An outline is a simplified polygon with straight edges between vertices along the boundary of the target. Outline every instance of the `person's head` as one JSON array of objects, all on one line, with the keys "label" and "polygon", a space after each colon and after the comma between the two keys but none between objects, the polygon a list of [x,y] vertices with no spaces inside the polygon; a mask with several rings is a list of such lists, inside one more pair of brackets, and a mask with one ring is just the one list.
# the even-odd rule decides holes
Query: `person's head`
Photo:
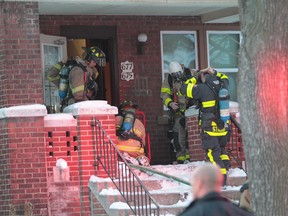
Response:
[{"label": "person's head", "polygon": [[181,80],[183,72],[183,69],[181,65],[177,62],[175,61],[171,61],[173,62],[170,62],[168,70],[169,70],[169,72],[172,76],[174,80],[179,81]]},{"label": "person's head", "polygon": [[192,192],[194,196],[195,199],[199,199],[201,198],[210,192],[220,192],[223,184],[224,178],[222,174],[218,165],[210,164],[212,163],[208,163],[206,164],[198,167],[193,171],[191,184],[192,186]]},{"label": "person's head", "polygon": [[138,104],[130,100],[125,100],[121,102],[118,107],[118,111],[121,112],[122,110],[129,109],[135,109],[135,111],[138,107]]},{"label": "person's head", "polygon": [[81,48],[85,51],[84,52],[82,55],[83,60],[85,60],[87,64],[87,66],[91,67],[95,67],[97,65],[101,67],[104,67],[106,64],[106,56],[105,54],[100,48],[96,47],[91,47],[89,48],[83,47]]}]

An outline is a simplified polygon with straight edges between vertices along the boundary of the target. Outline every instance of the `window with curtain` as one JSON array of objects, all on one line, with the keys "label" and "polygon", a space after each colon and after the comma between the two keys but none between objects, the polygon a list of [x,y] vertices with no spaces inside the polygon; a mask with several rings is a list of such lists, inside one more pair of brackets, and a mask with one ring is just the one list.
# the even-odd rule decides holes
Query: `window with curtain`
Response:
[{"label": "window with curtain", "polygon": [[241,35],[240,31],[207,31],[207,41],[208,65],[213,68],[214,68],[220,72],[227,74],[229,77],[229,92],[231,101],[237,101],[237,97],[236,90],[237,86],[236,79],[237,81],[238,63],[238,57],[241,39]]}]

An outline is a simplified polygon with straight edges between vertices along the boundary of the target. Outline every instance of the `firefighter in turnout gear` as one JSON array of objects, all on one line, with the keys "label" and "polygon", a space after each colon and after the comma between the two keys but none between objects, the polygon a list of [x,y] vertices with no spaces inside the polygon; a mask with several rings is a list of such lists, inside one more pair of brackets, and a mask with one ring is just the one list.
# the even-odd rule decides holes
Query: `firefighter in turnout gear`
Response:
[{"label": "firefighter in turnout gear", "polygon": [[116,117],[116,134],[118,138],[116,145],[118,149],[122,154],[125,159],[129,162],[138,165],[149,166],[150,162],[148,157],[146,157],[145,147],[146,133],[145,128],[142,122],[135,116],[138,105],[128,100],[124,100],[126,101],[121,102],[118,108],[119,113]]},{"label": "firefighter in turnout gear", "polygon": [[187,136],[186,135],[187,132],[185,124],[185,116],[184,112],[188,107],[188,101],[185,96],[181,94],[179,90],[183,83],[184,83],[185,77],[183,73],[185,69],[178,62],[172,61],[169,65],[169,73],[165,75],[164,80],[162,84],[160,96],[164,105],[169,109],[168,111],[170,116],[168,137],[173,145],[176,156],[177,163],[181,164],[190,162],[190,156],[188,150]]},{"label": "firefighter in turnout gear", "polygon": [[[61,111],[66,106],[78,102],[88,100],[95,100],[97,95],[98,87],[96,80],[99,75],[96,65],[100,67],[104,67],[106,63],[106,59],[105,54],[101,49],[97,47],[85,48],[83,46],[84,53],[82,54],[82,58],[78,57],[74,60],[63,60],[53,65],[47,72],[48,76],[47,75],[48,80],[59,88],[59,94],[61,101]],[[63,71],[63,69],[69,69],[65,71],[65,75],[60,73]]]},{"label": "firefighter in turnout gear", "polygon": [[69,85],[70,93],[68,96],[68,105],[78,102],[89,100],[95,100],[97,95],[98,87],[96,80],[99,74],[96,68],[96,64],[101,67],[104,67],[106,63],[106,57],[104,52],[100,48],[96,47],[92,47],[90,48],[81,48],[85,51],[82,55],[82,59],[78,58],[77,60],[79,64],[72,68],[69,74]]},{"label": "firefighter in turnout gear", "polygon": [[185,84],[180,88],[181,93],[185,95],[189,98],[194,98],[198,100],[199,110],[199,124],[202,130],[201,134],[202,146],[206,153],[207,159],[214,164],[218,164],[220,166],[222,174],[224,175],[224,184],[226,184],[227,172],[231,165],[230,160],[225,149],[226,145],[229,140],[231,131],[230,120],[223,122],[220,117],[218,106],[219,101],[218,97],[218,93],[221,87],[225,87],[227,90],[229,82],[228,76],[217,71],[211,68],[207,68],[200,71],[197,77],[193,77],[185,82]]}]

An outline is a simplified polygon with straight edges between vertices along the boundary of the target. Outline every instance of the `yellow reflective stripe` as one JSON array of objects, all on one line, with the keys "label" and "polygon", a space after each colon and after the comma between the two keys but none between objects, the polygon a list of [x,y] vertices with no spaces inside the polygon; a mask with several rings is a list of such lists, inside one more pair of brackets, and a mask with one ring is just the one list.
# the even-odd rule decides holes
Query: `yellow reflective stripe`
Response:
[{"label": "yellow reflective stripe", "polygon": [[59,80],[60,78],[60,76],[58,74],[56,77],[52,77],[48,76],[48,80],[51,81]]},{"label": "yellow reflective stripe", "polygon": [[204,129],[204,132],[211,136],[224,136],[229,132],[227,131],[221,132],[217,132],[205,131]]},{"label": "yellow reflective stripe", "polygon": [[192,98],[193,98],[193,96],[192,91],[195,84],[192,84],[190,82],[187,86],[186,92],[187,96],[187,97]]},{"label": "yellow reflective stripe", "polygon": [[224,154],[220,155],[220,157],[222,161],[225,160],[230,160],[228,155],[227,154]]},{"label": "yellow reflective stripe", "polygon": [[216,104],[216,100],[212,100],[210,101],[206,101],[202,102],[202,106],[203,108],[214,107]]},{"label": "yellow reflective stripe", "polygon": [[208,151],[207,155],[209,159],[210,162],[214,164],[216,164],[216,161],[215,163],[214,158],[212,154],[212,149],[208,149]]},{"label": "yellow reflective stripe", "polygon": [[180,109],[180,112],[185,112],[185,110],[187,109],[184,108]]},{"label": "yellow reflective stripe", "polygon": [[168,108],[168,104],[173,100],[170,98],[166,98],[164,102],[164,103]]},{"label": "yellow reflective stripe", "polygon": [[228,79],[228,76],[219,72],[217,72],[216,76],[220,78],[221,79]]},{"label": "yellow reflective stripe", "polygon": [[75,88],[72,88],[71,90],[73,94],[79,92],[84,91],[84,85],[82,85]]},{"label": "yellow reflective stripe", "polygon": [[161,93],[166,93],[170,95],[172,95],[172,90],[169,88],[162,87],[161,89]]},{"label": "yellow reflective stripe", "polygon": [[59,63],[56,64],[52,66],[57,69],[59,71],[60,71],[62,67],[63,66]]},{"label": "yellow reflective stripe", "polygon": [[178,159],[176,160],[181,161],[185,161],[186,160],[186,156],[180,156],[176,158]]},{"label": "yellow reflective stripe", "polygon": [[224,168],[220,168],[221,173],[224,175],[228,174],[227,173],[227,170]]},{"label": "yellow reflective stripe", "polygon": [[127,146],[119,145],[118,143],[117,147],[120,151],[133,152],[145,153],[144,152],[144,148],[142,148],[131,146]]}]

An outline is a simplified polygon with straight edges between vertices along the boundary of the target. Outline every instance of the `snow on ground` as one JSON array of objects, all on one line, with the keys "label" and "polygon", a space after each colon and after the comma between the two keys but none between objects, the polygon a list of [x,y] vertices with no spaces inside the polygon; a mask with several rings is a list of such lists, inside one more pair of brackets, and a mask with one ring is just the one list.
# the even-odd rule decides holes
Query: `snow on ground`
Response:
[{"label": "snow on ground", "polygon": [[[171,207],[187,207],[193,199],[193,196],[191,192],[191,186],[186,184],[181,183],[169,178],[161,176],[157,174],[147,173],[137,170],[133,170],[138,176],[140,180],[151,179],[158,180],[162,188],[157,190],[150,190],[149,193],[154,194],[164,192],[166,193],[181,192],[186,199],[180,200],[175,205],[168,205]],[[152,165],[150,168],[161,172],[170,175],[174,176],[188,183],[192,182],[191,181],[192,173],[195,168],[202,165],[206,163],[205,161],[199,161],[195,162],[191,162],[187,164],[171,165]],[[238,168],[234,168],[229,170],[228,176],[233,177],[246,177],[246,173],[242,170]],[[115,209],[123,209],[127,208],[127,204],[120,202],[115,202],[109,207]],[[108,188],[101,191],[101,194],[106,194],[115,195],[120,193],[117,189]],[[110,181],[110,179],[105,179],[99,178],[95,176],[90,177],[90,181]],[[239,191],[241,186],[227,186],[225,190],[235,190]],[[161,215],[162,216],[176,216],[171,214]],[[165,207],[164,205],[160,205],[160,207]]]}]

